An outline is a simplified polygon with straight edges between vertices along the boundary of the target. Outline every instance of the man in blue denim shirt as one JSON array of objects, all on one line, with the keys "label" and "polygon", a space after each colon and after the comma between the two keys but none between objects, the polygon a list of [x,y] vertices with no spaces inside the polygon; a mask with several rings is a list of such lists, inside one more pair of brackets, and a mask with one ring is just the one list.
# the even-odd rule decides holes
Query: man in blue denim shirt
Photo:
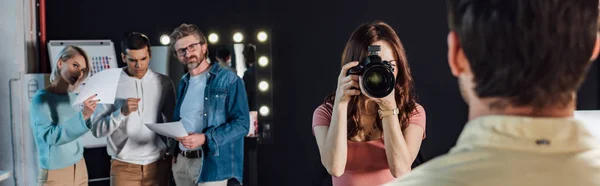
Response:
[{"label": "man in blue denim shirt", "polygon": [[190,135],[185,137],[170,140],[169,147],[170,154],[177,155],[172,168],[175,181],[178,186],[226,186],[229,179],[233,178],[240,183],[242,182],[243,169],[244,137],[248,132],[249,120],[248,102],[243,81],[234,72],[225,69],[216,63],[208,63],[207,39],[197,26],[189,24],[183,24],[174,30],[170,37],[173,42],[172,47],[177,57],[186,67],[188,71],[182,78],[177,91],[177,104],[175,108],[173,120],[181,122]]}]

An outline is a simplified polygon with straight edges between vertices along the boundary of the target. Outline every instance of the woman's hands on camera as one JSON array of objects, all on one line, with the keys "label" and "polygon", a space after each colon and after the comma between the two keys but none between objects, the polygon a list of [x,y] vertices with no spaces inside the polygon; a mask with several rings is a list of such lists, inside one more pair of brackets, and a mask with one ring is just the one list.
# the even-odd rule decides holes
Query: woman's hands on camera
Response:
[{"label": "woman's hands on camera", "polygon": [[356,61],[345,64],[342,68],[340,74],[338,78],[338,83],[336,92],[335,103],[344,103],[344,104],[349,102],[352,96],[356,96],[361,94],[359,87],[359,76],[357,75],[347,75],[348,70],[353,67],[358,65],[358,61]]},{"label": "woman's hands on camera", "polygon": [[[382,98],[376,98],[372,97],[367,94],[364,95],[373,101],[378,105],[381,110],[389,110],[394,109],[398,106],[397,105],[395,97],[395,89],[393,89],[388,95]],[[360,77],[358,82],[360,83],[363,79],[364,78]],[[365,90],[364,89],[362,86],[363,85],[361,83],[360,86],[361,90]]]},{"label": "woman's hands on camera", "polygon": [[[350,100],[352,96],[361,95],[361,89],[360,82],[362,78],[358,75],[347,75],[349,69],[358,65],[360,62],[355,61],[345,64],[342,68],[340,74],[338,78],[338,83],[336,92],[335,103],[340,104],[347,104]],[[397,107],[395,96],[395,90],[394,90],[385,97],[381,98],[375,98],[365,95],[377,103],[381,110],[389,110],[393,109]]]},{"label": "woman's hands on camera", "polygon": [[381,98],[370,98],[375,102],[376,102],[381,110],[391,110],[397,108],[398,106],[396,102],[395,96],[395,90],[393,90],[390,94],[385,97]]}]

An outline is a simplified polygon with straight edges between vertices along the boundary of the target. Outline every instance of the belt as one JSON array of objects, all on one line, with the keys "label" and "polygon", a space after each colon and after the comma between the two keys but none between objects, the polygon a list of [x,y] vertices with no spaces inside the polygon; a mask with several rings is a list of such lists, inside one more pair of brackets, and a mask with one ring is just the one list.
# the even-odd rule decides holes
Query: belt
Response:
[{"label": "belt", "polygon": [[202,152],[199,148],[199,150],[184,151],[180,151],[180,153],[179,154],[185,157],[190,159],[194,159],[201,158],[202,156]]}]

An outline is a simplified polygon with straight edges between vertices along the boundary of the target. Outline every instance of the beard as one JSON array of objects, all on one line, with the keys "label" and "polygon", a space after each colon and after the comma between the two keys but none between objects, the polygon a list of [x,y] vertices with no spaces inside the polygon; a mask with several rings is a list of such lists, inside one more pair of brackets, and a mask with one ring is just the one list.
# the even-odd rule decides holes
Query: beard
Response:
[{"label": "beard", "polygon": [[201,63],[197,62],[188,62],[186,65],[186,66],[188,70],[192,70],[198,67],[198,65],[199,67]]},{"label": "beard", "polygon": [[191,55],[189,59],[185,65],[188,70],[192,70],[200,66],[200,65],[205,59],[204,55],[200,55],[203,57],[200,57],[196,55]]}]

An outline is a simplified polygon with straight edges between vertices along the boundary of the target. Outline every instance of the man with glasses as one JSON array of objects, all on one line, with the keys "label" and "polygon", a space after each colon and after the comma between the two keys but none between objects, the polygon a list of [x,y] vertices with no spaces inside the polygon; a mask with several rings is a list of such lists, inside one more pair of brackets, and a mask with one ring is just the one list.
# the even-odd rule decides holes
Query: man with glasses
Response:
[{"label": "man with glasses", "polygon": [[167,149],[166,140],[146,127],[144,123],[157,123],[170,122],[173,112],[175,99],[173,83],[167,76],[154,72],[148,68],[151,55],[149,39],[143,34],[134,32],[126,35],[122,42],[122,59],[127,65],[120,76],[115,104],[100,105],[92,117],[92,132],[95,137],[107,137],[107,152],[112,157],[111,164],[111,185],[116,186],[141,185],[147,186],[166,185],[167,175],[166,169],[169,164],[162,159]]},{"label": "man with glasses", "polygon": [[188,71],[182,78],[177,89],[177,102],[174,112],[173,119],[182,123],[189,135],[171,141],[169,153],[175,155],[172,170],[176,185],[181,186],[197,185],[202,186],[226,186],[230,179],[242,183],[243,166],[244,137],[248,132],[249,115],[247,98],[243,81],[232,71],[223,69],[218,63],[209,63],[206,38],[196,25],[188,24],[182,24],[173,31],[170,36],[173,42],[171,46],[180,62],[185,65]]}]

